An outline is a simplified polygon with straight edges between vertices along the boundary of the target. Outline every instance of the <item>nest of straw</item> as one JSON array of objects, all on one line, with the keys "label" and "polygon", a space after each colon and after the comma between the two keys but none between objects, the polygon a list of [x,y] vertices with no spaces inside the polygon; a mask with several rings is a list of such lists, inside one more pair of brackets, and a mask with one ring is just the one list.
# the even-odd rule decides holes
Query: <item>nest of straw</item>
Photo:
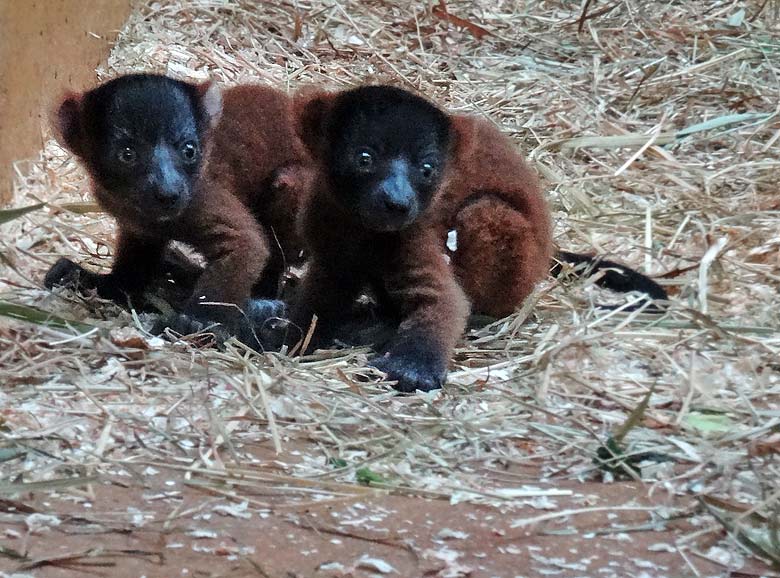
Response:
[{"label": "nest of straw", "polygon": [[[612,256],[662,280],[676,304],[665,316],[602,311],[591,306],[606,297],[586,284],[548,282],[518,314],[468,334],[458,347],[446,388],[430,394],[401,398],[385,385],[357,383],[368,352],[361,350],[326,351],[302,359],[252,352],[232,343],[223,351],[150,338],[136,317],[106,304],[40,288],[45,269],[63,254],[96,269],[111,266],[113,220],[92,209],[84,172],[51,141],[37,160],[17,163],[16,205],[47,204],[2,225],[0,287],[3,312],[26,320],[0,322],[0,440],[16,458],[0,462],[0,486],[7,494],[33,483],[84,486],[96,475],[158,467],[176,468],[238,500],[249,488],[284,482],[272,504],[338,499],[366,491],[356,479],[388,491],[486,503],[510,512],[518,501],[511,489],[536,480],[642,478],[649,493],[659,484],[673,492],[727,501],[742,513],[729,528],[737,538],[753,512],[771,529],[780,509],[776,481],[780,476],[780,306],[780,117],[778,113],[780,38],[778,3],[622,1],[611,3],[477,1],[414,5],[404,2],[321,2],[171,1],[138,4],[98,77],[146,69],[189,79],[214,78],[225,83],[258,82],[291,89],[313,83],[339,88],[370,80],[411,86],[452,109],[488,116],[516,140],[545,179],[560,246]],[[645,452],[669,458],[650,467],[627,467],[627,457]],[[752,555],[779,559],[768,529]],[[708,528],[715,533],[728,517],[710,513]],[[605,447],[618,448],[606,464],[593,459]],[[274,461],[257,456],[257,447],[279,452]]]}]

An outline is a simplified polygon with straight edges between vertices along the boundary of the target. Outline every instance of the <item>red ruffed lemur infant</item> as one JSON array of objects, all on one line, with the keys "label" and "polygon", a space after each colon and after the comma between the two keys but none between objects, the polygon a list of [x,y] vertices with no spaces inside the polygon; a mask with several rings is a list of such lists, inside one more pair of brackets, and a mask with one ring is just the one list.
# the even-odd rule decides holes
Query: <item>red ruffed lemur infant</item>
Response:
[{"label": "red ruffed lemur infant", "polygon": [[[296,100],[299,133],[316,161],[318,176],[301,214],[301,231],[310,260],[292,307],[291,321],[304,332],[316,314],[315,344],[325,343],[336,335],[356,297],[367,288],[373,294],[381,311],[393,321],[394,333],[372,365],[385,372],[400,391],[429,390],[441,387],[455,343],[464,330],[469,311],[501,317],[510,313],[530,294],[536,283],[548,274],[554,253],[549,212],[536,177],[509,140],[487,120],[463,115],[449,115],[430,102],[407,91],[392,86],[365,86],[337,93],[301,94]],[[666,298],[665,292],[650,279],[626,267],[570,253],[559,253],[558,258],[575,263],[588,263],[604,272],[599,284],[621,291],[639,289],[652,298]],[[457,250],[445,258],[447,233],[457,231]]]},{"label": "red ruffed lemur infant", "polygon": [[[285,264],[300,257],[300,245],[295,227],[295,216],[310,184],[307,153],[294,129],[292,101],[286,93],[267,87],[247,85],[220,90],[214,83],[192,84],[153,74],[124,75],[83,93],[65,95],[52,116],[58,140],[79,159],[89,173],[97,202],[117,220],[117,237],[112,270],[106,274],[95,274],[62,257],[46,275],[45,286],[68,285],[95,290],[102,297],[133,306],[143,302],[142,293],[167,265],[163,255],[171,240],[181,241],[203,254],[207,262],[181,312],[163,319],[162,325],[187,334],[215,323],[225,332],[256,346],[253,319],[268,317],[282,312],[282,303],[274,300]],[[253,296],[270,300],[251,300]]]}]

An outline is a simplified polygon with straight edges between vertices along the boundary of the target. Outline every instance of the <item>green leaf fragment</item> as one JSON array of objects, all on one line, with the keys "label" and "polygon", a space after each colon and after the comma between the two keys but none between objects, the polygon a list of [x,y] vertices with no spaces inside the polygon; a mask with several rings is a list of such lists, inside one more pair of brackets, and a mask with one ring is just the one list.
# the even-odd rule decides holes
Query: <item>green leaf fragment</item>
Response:
[{"label": "green leaf fragment", "polygon": [[688,426],[693,428],[704,434],[715,434],[731,432],[735,426],[734,422],[725,414],[711,413],[705,413],[693,411],[687,414],[684,419],[684,423]]},{"label": "green leaf fragment", "polygon": [[63,318],[55,315],[47,311],[24,305],[4,301],[0,301],[0,316],[8,317],[35,324],[62,329],[73,329],[83,333],[94,329],[95,327],[91,325]]},{"label": "green leaf fragment", "polygon": [[331,465],[336,468],[344,468],[348,465],[347,461],[341,458],[330,458],[329,463]]},{"label": "green leaf fragment", "polygon": [[380,483],[384,483],[384,479],[378,474],[374,472],[368,468],[361,468],[356,471],[356,479],[359,484],[366,485],[376,484]]},{"label": "green leaf fragment", "polygon": [[77,214],[101,213],[106,212],[97,203],[89,202],[83,202],[79,203],[69,203],[58,205],[58,207],[69,212]]},{"label": "green leaf fragment", "polygon": [[20,217],[26,214],[39,209],[45,206],[45,203],[38,203],[38,204],[22,207],[0,210],[0,225]]}]

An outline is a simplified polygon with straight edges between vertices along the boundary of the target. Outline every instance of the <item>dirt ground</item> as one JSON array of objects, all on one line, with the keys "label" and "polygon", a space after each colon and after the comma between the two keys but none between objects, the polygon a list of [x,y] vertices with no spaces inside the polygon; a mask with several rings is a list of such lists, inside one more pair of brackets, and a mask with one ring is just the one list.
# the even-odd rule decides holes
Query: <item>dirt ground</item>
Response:
[{"label": "dirt ground", "polygon": [[[506,578],[539,576],[576,577],[744,577],[777,575],[760,563],[750,562],[735,571],[729,568],[730,555],[716,545],[722,536],[713,533],[686,543],[687,551],[678,550],[676,542],[696,529],[689,516],[669,517],[664,511],[697,509],[696,499],[669,496],[661,487],[648,499],[646,486],[640,482],[590,483],[566,482],[541,484],[527,471],[528,491],[551,492],[557,509],[543,510],[545,498],[528,499],[527,506],[505,511],[486,506],[381,493],[329,503],[274,509],[259,509],[214,495],[210,498],[184,480],[180,472],[160,471],[158,475],[144,477],[144,484],[118,477],[93,486],[89,497],[51,496],[31,492],[14,500],[0,500],[4,555],[0,559],[3,576],[63,577],[98,576],[121,578],[186,576],[201,577],[372,577],[376,576]],[[273,505],[273,494],[250,496]],[[569,516],[554,515],[568,509],[581,511]],[[26,553],[23,559],[14,560],[10,553]],[[518,526],[516,520],[533,520],[529,525]]]}]

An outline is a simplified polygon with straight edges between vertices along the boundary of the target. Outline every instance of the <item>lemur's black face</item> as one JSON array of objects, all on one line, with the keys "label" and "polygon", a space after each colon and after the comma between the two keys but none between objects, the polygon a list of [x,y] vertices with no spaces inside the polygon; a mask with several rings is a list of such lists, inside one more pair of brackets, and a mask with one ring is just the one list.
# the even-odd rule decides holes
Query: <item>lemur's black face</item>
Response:
[{"label": "lemur's black face", "polygon": [[[59,111],[61,130],[67,145],[87,162],[90,171],[102,190],[100,200],[107,204],[107,209],[152,222],[166,222],[179,216],[189,204],[200,168],[204,133],[210,122],[208,111],[202,105],[198,87],[162,76],[141,74],[120,77],[84,94],[80,102],[64,101]],[[68,141],[68,128],[73,129],[74,147]]]},{"label": "lemur's black face", "polygon": [[366,86],[343,93],[336,100],[327,125],[328,165],[335,195],[366,229],[382,232],[398,231],[413,223],[428,207],[441,181],[450,141],[450,123],[446,114],[427,101],[401,89],[387,86]]}]

